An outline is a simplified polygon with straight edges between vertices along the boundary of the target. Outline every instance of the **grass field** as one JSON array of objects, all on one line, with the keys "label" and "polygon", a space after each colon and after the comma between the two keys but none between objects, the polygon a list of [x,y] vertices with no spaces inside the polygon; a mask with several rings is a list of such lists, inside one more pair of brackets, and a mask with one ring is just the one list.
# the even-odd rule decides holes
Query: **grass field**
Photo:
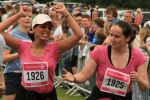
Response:
[{"label": "grass field", "polygon": [[[70,96],[67,94],[65,94],[67,90],[66,90],[62,88],[59,87],[55,90],[57,90],[58,100],[86,100],[86,98],[81,96]],[[1,97],[0,100],[3,100]]]},{"label": "grass field", "polygon": [[66,93],[66,90],[61,88],[57,88],[57,90],[58,100],[86,100],[86,98],[82,96],[69,96],[68,94],[64,94]]}]

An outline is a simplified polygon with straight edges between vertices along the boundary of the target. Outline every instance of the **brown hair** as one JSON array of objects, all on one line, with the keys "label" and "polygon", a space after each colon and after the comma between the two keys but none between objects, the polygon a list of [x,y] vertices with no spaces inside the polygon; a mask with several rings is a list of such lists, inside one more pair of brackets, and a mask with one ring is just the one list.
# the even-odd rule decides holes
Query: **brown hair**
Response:
[{"label": "brown hair", "polygon": [[139,31],[140,37],[140,41],[141,43],[145,43],[146,42],[146,38],[150,36],[150,30],[147,28],[143,28]]},{"label": "brown hair", "polygon": [[91,19],[89,15],[83,15],[82,18],[87,18],[90,22],[91,20]]},{"label": "brown hair", "polygon": [[100,19],[96,19],[92,22],[94,22],[101,28],[105,27],[104,26],[104,20]]},{"label": "brown hair", "polygon": [[108,35],[111,34],[109,32],[112,25],[112,23],[110,22],[105,22],[104,24],[104,28],[105,32],[108,32],[104,34]]},{"label": "brown hair", "polygon": [[108,13],[112,13],[112,16],[115,18],[117,18],[118,15],[117,8],[113,6],[108,6],[106,9],[106,15]]},{"label": "brown hair", "polygon": [[132,28],[136,31],[136,34],[139,34],[140,27],[136,24],[132,23],[131,24]]}]

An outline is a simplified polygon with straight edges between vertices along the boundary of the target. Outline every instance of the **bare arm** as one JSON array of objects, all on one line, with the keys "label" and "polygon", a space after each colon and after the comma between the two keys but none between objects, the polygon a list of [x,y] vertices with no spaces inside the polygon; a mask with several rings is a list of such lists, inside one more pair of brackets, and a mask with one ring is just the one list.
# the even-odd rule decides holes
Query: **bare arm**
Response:
[{"label": "bare arm", "polygon": [[68,11],[65,7],[64,5],[57,5],[55,9],[57,12],[61,13],[66,16],[67,20],[68,23],[72,30],[73,30],[74,34],[75,35],[70,36],[70,37],[65,39],[61,41],[60,42],[59,52],[62,53],[67,50],[71,48],[77,44],[82,37],[82,33],[79,26],[72,16],[70,15]]},{"label": "bare arm", "polygon": [[[1,31],[6,28],[8,27],[6,26],[9,26],[14,22],[16,21],[21,17],[32,11],[31,7],[25,6],[21,6],[20,9],[19,13],[18,13],[15,15],[9,18],[5,21],[0,24],[1,28],[0,26],[0,31]],[[17,50],[17,49],[19,45],[19,40],[6,33],[2,32],[0,32],[0,34],[2,34],[5,40],[7,45],[8,45],[14,49]]]},{"label": "bare arm", "polygon": [[26,13],[23,11],[30,11],[31,9],[31,8],[23,6],[20,8],[20,9],[19,13],[15,14],[14,16],[10,17],[2,22],[1,24],[0,22],[0,31],[2,31],[6,29],[15,22],[22,16]]},{"label": "bare arm", "polygon": [[19,45],[19,39],[16,38],[12,36],[11,35],[4,32],[1,32],[0,34],[2,34],[5,40],[6,44],[16,50],[18,49]]},{"label": "bare arm", "polygon": [[[63,79],[68,81],[73,82],[75,81],[77,83],[83,83],[91,77],[96,71],[97,65],[95,61],[91,58],[90,57],[86,64],[84,68],[83,66],[83,70],[82,68],[81,72],[78,73],[73,76],[71,73],[67,72],[65,73],[67,74],[63,75]],[[75,80],[74,78],[75,76]]]},{"label": "bare arm", "polygon": [[138,70],[137,71],[140,77],[139,81],[138,82],[139,86],[141,90],[145,90],[149,88],[148,76],[147,72],[147,68],[148,62],[145,63],[139,67],[138,66]]},{"label": "bare arm", "polygon": [[10,54],[10,50],[9,49],[5,49],[3,59],[3,63],[5,63],[12,60],[16,59],[18,57],[18,53],[16,53]]},{"label": "bare arm", "polygon": [[130,74],[131,80],[137,82],[141,90],[145,90],[149,88],[149,85],[147,73],[147,68],[148,62],[147,62],[143,64],[138,67],[137,72],[131,72]]},{"label": "bare arm", "polygon": [[0,31],[2,31],[6,29],[20,18],[20,14],[18,12],[17,14],[3,21],[0,25]]}]

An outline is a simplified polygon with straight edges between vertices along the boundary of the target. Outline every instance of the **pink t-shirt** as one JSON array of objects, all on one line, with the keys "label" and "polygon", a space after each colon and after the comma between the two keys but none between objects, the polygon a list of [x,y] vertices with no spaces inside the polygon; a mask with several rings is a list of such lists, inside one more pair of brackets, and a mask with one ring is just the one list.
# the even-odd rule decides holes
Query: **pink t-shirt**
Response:
[{"label": "pink t-shirt", "polygon": [[141,25],[143,17],[143,15],[141,14],[137,14],[137,17],[136,15],[134,23],[138,25]]},{"label": "pink t-shirt", "polygon": [[[91,55],[91,59],[92,58],[96,61],[97,65],[97,77],[96,84],[100,90],[101,88],[102,82],[107,68],[113,69],[127,74],[130,74],[130,72],[135,71],[137,71],[137,69],[139,66],[147,61],[146,57],[145,57],[141,51],[135,48],[132,48],[130,61],[129,62],[127,66],[121,69],[114,67],[111,63],[109,59],[107,49],[108,51],[107,47],[108,48],[107,46],[98,46],[98,47],[93,50],[95,51],[92,51],[90,55]],[[128,92],[131,91],[131,81],[128,88]]]},{"label": "pink t-shirt", "polygon": [[49,79],[48,85],[37,87],[25,87],[23,77],[22,78],[22,83],[21,81],[22,86],[26,88],[28,90],[37,91],[35,92],[42,93],[47,93],[51,91],[52,91],[53,87],[53,78],[56,66],[56,65],[58,61],[61,56],[58,52],[59,42],[49,43],[48,42],[46,46],[45,47],[45,52],[43,56],[41,57],[36,57],[32,55],[30,49],[31,51],[31,47],[32,43],[31,41],[26,41],[20,40],[20,46],[18,52],[19,50],[19,54],[21,62],[21,66],[22,66],[26,63],[32,63],[39,62],[37,63],[42,62],[40,63],[45,62],[47,62],[48,68],[48,78],[49,76],[48,81]]}]

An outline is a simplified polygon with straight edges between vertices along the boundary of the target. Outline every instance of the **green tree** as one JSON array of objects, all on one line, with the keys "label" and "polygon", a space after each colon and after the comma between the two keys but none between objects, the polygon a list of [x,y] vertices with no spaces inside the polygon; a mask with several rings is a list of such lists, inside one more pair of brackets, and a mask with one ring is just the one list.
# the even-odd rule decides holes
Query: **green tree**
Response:
[{"label": "green tree", "polygon": [[[79,2],[84,4],[88,4],[99,5],[101,7],[106,7],[112,5],[116,6],[117,8],[121,8],[125,9],[129,8],[127,9],[135,9],[139,7],[143,9],[148,9],[149,8],[150,10],[149,6],[150,2],[150,0],[65,0],[63,1],[70,2],[78,2],[79,4]],[[50,1],[54,1],[52,0],[36,0],[39,2],[44,2],[42,3],[46,2],[45,3]]]}]

